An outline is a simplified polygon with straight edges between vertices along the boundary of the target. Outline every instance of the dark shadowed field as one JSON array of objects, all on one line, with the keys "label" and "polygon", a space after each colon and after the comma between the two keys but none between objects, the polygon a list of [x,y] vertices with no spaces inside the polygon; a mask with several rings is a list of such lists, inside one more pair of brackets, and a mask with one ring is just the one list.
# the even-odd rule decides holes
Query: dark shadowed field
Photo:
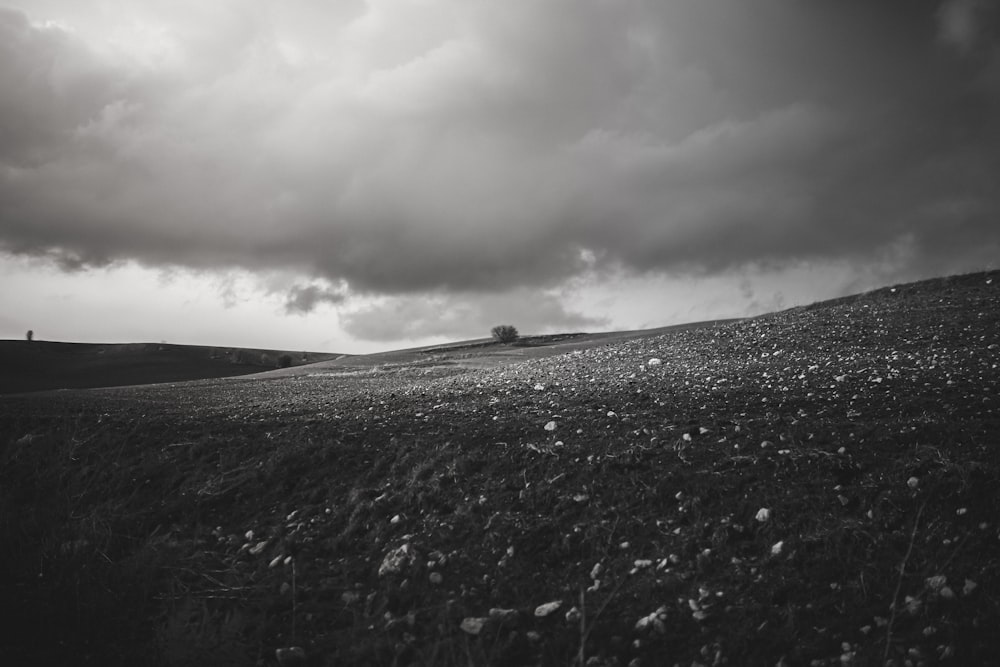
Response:
[{"label": "dark shadowed field", "polygon": [[539,339],[511,349],[478,343],[344,359],[245,377],[176,384],[0,397],[0,601],[9,620],[0,625],[0,664],[185,665],[276,665],[276,650],[301,647],[302,665],[994,665],[1000,644],[1000,271],[920,282],[748,320],[653,332]]},{"label": "dark shadowed field", "polygon": [[0,345],[0,394],[62,389],[122,386],[238,376],[256,373],[277,367],[285,355],[290,367],[336,358],[342,355],[324,353],[177,345],[161,343],[103,344],[1,340]]}]

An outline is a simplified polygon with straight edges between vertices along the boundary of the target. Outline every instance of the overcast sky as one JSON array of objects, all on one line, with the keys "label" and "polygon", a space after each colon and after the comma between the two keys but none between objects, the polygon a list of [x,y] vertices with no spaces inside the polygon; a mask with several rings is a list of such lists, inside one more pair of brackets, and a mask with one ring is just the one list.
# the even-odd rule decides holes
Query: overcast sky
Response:
[{"label": "overcast sky", "polygon": [[30,327],[39,339],[114,342],[149,341],[357,352],[487,335],[493,324],[512,323],[525,332],[635,328],[763,312],[895,282],[996,267],[1000,257],[1000,11],[997,0],[169,0],[0,0],[0,338],[21,338]]}]

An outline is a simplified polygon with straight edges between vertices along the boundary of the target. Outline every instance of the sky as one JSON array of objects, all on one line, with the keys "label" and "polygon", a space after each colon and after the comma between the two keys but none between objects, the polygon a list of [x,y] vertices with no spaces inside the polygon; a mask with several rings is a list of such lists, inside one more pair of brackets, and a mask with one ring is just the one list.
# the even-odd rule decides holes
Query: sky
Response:
[{"label": "sky", "polygon": [[635,329],[766,312],[925,277],[997,268],[1000,251],[1000,0],[135,0],[0,0],[0,338],[102,342],[163,342],[357,353],[486,336],[495,324],[513,324],[523,333]]}]

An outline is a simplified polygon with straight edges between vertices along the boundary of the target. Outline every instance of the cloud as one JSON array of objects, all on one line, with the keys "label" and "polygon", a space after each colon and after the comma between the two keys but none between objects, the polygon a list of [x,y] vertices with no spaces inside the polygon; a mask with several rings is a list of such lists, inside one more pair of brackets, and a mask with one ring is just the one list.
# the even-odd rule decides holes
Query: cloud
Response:
[{"label": "cloud", "polygon": [[[383,337],[399,325],[423,336],[441,328],[422,312],[438,299],[456,298],[452,312],[470,312],[477,329],[488,322],[469,299],[557,288],[583,274],[610,268],[632,274],[718,274],[749,265],[872,259],[904,240],[914,265],[960,265],[973,255],[1000,255],[998,167],[992,147],[1000,143],[1000,96],[981,86],[990,64],[940,56],[934,35],[962,50],[987,41],[982,4],[966,0],[902,8],[896,3],[807,3],[773,0],[752,9],[742,2],[671,2],[344,2],[321,8],[305,2],[128,3],[105,15],[100,3],[45,1],[0,14],[0,250],[58,259],[63,267],[79,268],[130,259],[152,266],[296,272],[304,285],[288,292],[286,312],[297,313],[356,294],[415,297],[412,323],[380,327],[377,308],[349,316],[352,331]],[[576,322],[554,302],[530,316],[537,322]],[[343,286],[331,293],[306,281]]]},{"label": "cloud", "polygon": [[945,0],[939,8],[937,16],[938,20],[939,38],[962,54],[967,54],[975,48],[983,35],[986,20],[996,13],[995,5],[991,6],[990,0]]},{"label": "cloud", "polygon": [[342,326],[346,332],[359,339],[385,342],[456,337],[470,339],[487,337],[492,327],[499,324],[513,324],[523,335],[604,327],[608,322],[605,318],[587,316],[567,309],[558,294],[523,289],[497,293],[465,294],[457,297],[438,294],[405,298],[390,297],[351,312],[341,313]]},{"label": "cloud", "polygon": [[294,286],[289,292],[285,305],[285,312],[290,313],[305,314],[310,312],[322,303],[333,304],[342,303],[346,298],[344,293],[314,285]]}]

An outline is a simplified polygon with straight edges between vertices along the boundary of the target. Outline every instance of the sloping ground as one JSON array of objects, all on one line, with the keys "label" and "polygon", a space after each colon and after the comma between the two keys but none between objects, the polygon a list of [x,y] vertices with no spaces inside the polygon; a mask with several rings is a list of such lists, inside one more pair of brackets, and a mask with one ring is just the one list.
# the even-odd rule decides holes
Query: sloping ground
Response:
[{"label": "sloping ground", "polygon": [[[715,326],[738,321],[738,319],[729,319],[689,323],[642,330],[524,336],[514,344],[501,344],[489,339],[485,339],[447,345],[441,345],[344,357],[336,360],[315,364],[307,370],[312,374],[328,373],[335,374],[346,369],[386,368],[399,365],[418,365],[425,368],[436,366],[458,366],[466,368],[488,368],[582,350],[613,343],[659,336],[667,333]],[[288,374],[302,374],[302,370]]]},{"label": "sloping ground", "polygon": [[822,665],[991,664],[1000,653],[1000,402],[1000,272],[918,283],[750,320],[607,344],[483,370],[453,365],[392,364],[342,373],[233,380],[0,399],[0,572],[7,573],[0,599],[17,613],[0,648],[3,664],[277,664],[275,651],[301,647],[305,665],[479,665]]},{"label": "sloping ground", "polygon": [[183,381],[251,374],[276,367],[281,356],[287,354],[294,366],[334,358],[341,355],[238,348],[227,348],[148,343],[120,344],[95,344],[0,340],[0,394],[60,389],[104,387]]}]

